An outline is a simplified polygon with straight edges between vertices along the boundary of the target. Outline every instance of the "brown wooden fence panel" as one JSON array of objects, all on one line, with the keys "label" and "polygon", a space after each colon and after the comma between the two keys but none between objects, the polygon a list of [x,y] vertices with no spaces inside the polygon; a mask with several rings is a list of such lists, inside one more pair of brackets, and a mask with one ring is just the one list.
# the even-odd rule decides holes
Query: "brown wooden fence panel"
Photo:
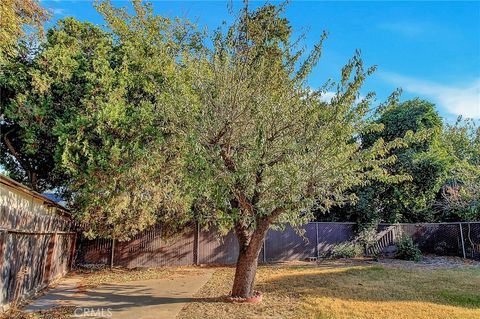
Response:
[{"label": "brown wooden fence panel", "polygon": [[144,232],[136,236],[131,240],[127,242],[120,242],[115,244],[114,263],[115,266],[121,266],[129,268],[142,267],[177,266],[194,264],[194,232],[193,228],[189,228],[182,233],[166,240],[161,237],[161,227],[158,227]]},{"label": "brown wooden fence panel", "polygon": [[62,276],[68,271],[71,259],[72,243],[77,234],[71,231],[73,226],[69,218],[56,215],[51,209],[42,207],[42,203],[34,202],[19,196],[12,195],[2,189],[3,200],[9,205],[0,205],[0,307],[9,304],[16,298],[21,299],[42,289],[54,280]]}]

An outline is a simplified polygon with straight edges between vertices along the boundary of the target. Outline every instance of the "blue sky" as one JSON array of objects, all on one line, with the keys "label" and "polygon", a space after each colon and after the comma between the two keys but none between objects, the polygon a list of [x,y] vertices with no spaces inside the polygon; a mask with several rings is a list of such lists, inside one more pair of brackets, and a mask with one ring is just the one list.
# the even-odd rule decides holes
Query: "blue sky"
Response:
[{"label": "blue sky", "polygon": [[[342,1],[333,2],[315,1],[293,1],[287,6],[286,15],[297,32],[307,31],[306,45],[311,48],[318,40],[324,29],[330,34],[325,44],[321,62],[308,81],[312,87],[319,87],[329,78],[338,79],[341,67],[359,48],[367,65],[378,65],[378,70],[367,82],[362,92],[375,91],[377,95],[377,103],[381,102],[397,87],[403,88],[402,100],[418,96],[435,103],[440,114],[450,122],[454,121],[458,115],[480,119],[480,1],[466,2],[439,2],[359,1],[352,2]],[[188,18],[212,31],[224,21],[231,21],[233,17],[229,14],[228,5],[229,1],[152,1],[156,14],[172,17],[179,16]],[[103,24],[101,16],[97,14],[90,1],[43,0],[42,4],[53,11],[54,20],[70,16],[97,24]],[[129,6],[128,1],[111,1],[117,6]],[[234,9],[242,6],[241,2],[233,2]],[[265,2],[251,2],[252,8]]]}]

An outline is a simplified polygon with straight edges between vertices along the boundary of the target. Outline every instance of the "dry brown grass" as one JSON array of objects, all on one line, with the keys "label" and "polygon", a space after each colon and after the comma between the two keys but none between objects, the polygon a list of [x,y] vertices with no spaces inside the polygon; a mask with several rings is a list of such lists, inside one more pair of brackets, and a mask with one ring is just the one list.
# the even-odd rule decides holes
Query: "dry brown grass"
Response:
[{"label": "dry brown grass", "polygon": [[480,318],[480,268],[476,267],[456,269],[408,269],[366,265],[331,266],[331,265],[317,267],[305,266],[260,267],[257,276],[257,288],[265,294],[261,304],[233,304],[222,302],[221,297],[228,294],[233,277],[234,268],[219,268],[208,283],[198,293],[199,300],[190,304],[180,313],[179,318],[187,319],[192,318],[313,318],[345,318],[386,319],[390,318],[401,319],[453,319],[457,318],[466,319]]},{"label": "dry brown grass", "polygon": [[0,315],[0,319],[60,319],[71,318],[74,312],[75,307],[58,307],[52,309],[36,312],[35,313],[25,312],[18,309],[11,309],[4,313]]}]

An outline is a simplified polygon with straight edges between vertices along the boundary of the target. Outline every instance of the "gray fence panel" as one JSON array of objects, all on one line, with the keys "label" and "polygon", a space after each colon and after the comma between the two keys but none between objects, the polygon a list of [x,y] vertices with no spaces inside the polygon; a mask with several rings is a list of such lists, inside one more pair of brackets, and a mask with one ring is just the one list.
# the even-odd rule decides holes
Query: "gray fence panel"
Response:
[{"label": "gray fence panel", "polygon": [[316,227],[314,223],[310,223],[302,227],[305,232],[303,236],[300,236],[292,227],[288,226],[282,231],[269,230],[266,242],[266,257],[267,261],[280,261],[304,259],[310,257],[316,256]]},{"label": "gray fence panel", "polygon": [[318,239],[317,250],[319,256],[326,254],[334,247],[334,245],[351,241],[355,236],[353,223],[310,223],[312,224],[316,224],[318,235]]},{"label": "gray fence panel", "polygon": [[238,257],[239,249],[238,241],[234,233],[230,232],[226,235],[222,237],[218,235],[218,233],[215,229],[211,228],[207,230],[201,230],[199,234],[198,253],[198,264],[225,264],[227,265],[236,263]]},{"label": "gray fence panel", "polygon": [[[131,241],[123,243],[117,243],[115,251],[115,260],[114,265],[130,268],[202,264],[219,265],[236,263],[239,249],[237,240],[233,232],[221,237],[214,228],[197,230],[195,226],[178,237],[174,237],[168,241],[163,240],[159,229],[146,231],[138,235]],[[336,244],[349,242],[355,238],[355,225],[351,223],[309,223],[303,227],[304,231],[304,237],[300,236],[288,225],[284,231],[268,230],[264,248],[259,255],[259,262],[301,260],[309,257],[327,255]],[[463,253],[459,223],[440,224],[382,224],[378,226],[377,243],[368,248],[368,253],[383,252],[388,246],[395,245],[402,234],[410,235],[423,253],[459,256],[463,256]],[[76,264],[109,264],[111,244],[111,240],[99,239],[93,241],[82,241],[80,245]],[[462,222],[462,229],[464,240],[464,245],[467,257],[480,259],[480,223],[470,223],[470,235],[468,236],[468,224]]]}]

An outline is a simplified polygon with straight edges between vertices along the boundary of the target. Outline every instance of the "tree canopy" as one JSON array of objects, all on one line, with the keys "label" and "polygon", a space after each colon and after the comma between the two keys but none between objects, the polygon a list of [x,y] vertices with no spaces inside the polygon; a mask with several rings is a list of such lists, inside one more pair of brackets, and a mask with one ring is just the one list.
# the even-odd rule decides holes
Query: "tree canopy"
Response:
[{"label": "tree canopy", "polygon": [[334,218],[341,220],[349,220],[361,223],[381,222],[407,222],[434,221],[436,217],[434,207],[436,197],[445,180],[447,173],[452,162],[452,158],[447,151],[441,141],[442,129],[442,121],[431,102],[418,99],[414,99],[400,103],[396,101],[382,112],[376,122],[384,126],[384,130],[377,132],[369,132],[360,136],[364,147],[369,147],[380,138],[388,141],[403,137],[410,132],[415,134],[415,138],[409,140],[408,146],[393,151],[398,160],[385,168],[391,174],[407,175],[411,177],[400,183],[385,183],[380,180],[367,185],[358,187],[353,190],[359,197],[358,201],[345,207],[334,208]]},{"label": "tree canopy", "polygon": [[15,55],[17,48],[18,40],[26,35],[26,34],[36,30],[41,36],[43,33],[43,23],[49,19],[49,14],[46,9],[40,6],[39,1],[35,0],[2,0],[0,3],[0,61],[1,64],[7,57]]},{"label": "tree canopy", "polygon": [[71,189],[75,195],[74,207],[87,230],[89,236],[104,236],[125,239],[146,228],[160,222],[173,228],[189,221],[192,197],[188,180],[185,176],[186,170],[186,129],[190,124],[190,89],[179,61],[183,53],[194,47],[195,36],[187,22],[173,21],[154,15],[150,5],[142,5],[140,1],[134,1],[134,14],[130,14],[124,9],[116,9],[107,2],[99,4],[98,11],[104,16],[109,30],[105,35],[105,42],[95,48],[92,52],[92,64],[87,80],[90,93],[82,102],[82,108],[70,122],[61,128],[60,142],[62,146],[62,166],[67,167],[71,178]]},{"label": "tree canopy", "polygon": [[438,214],[438,219],[444,221],[463,221],[480,220],[480,127],[472,120],[466,120],[458,119],[455,124],[446,126],[442,135],[442,142],[448,153],[454,160],[449,171],[445,182],[441,190],[436,203]]},{"label": "tree canopy", "polygon": [[355,186],[364,185],[371,180],[389,182],[402,180],[404,176],[387,174],[383,167],[394,162],[396,158],[390,151],[403,145],[402,139],[392,139],[388,142],[380,138],[364,148],[358,138],[362,134],[379,131],[383,127],[368,118],[372,93],[358,103],[359,90],[366,77],[373,72],[375,68],[366,68],[357,52],[341,71],[341,81],[330,86],[336,88],[336,94],[330,103],[322,102],[325,87],[315,90],[306,85],[307,78],[319,60],[324,36],[311,52],[302,60],[302,51],[295,51],[289,22],[282,17],[282,7],[267,5],[250,12],[246,6],[237,21],[225,32],[215,33],[213,48],[204,47],[199,56],[190,59],[191,72],[195,78],[194,89],[199,98],[200,112],[193,131],[196,145],[196,161],[200,168],[195,170],[201,175],[199,188],[203,190],[203,197],[197,198],[197,207],[207,223],[234,230],[241,246],[232,294],[236,296],[247,297],[252,295],[257,260],[266,232],[271,225],[278,226],[288,223],[296,227],[313,218],[313,209],[327,211],[331,206],[345,203],[353,199],[346,191]]}]

